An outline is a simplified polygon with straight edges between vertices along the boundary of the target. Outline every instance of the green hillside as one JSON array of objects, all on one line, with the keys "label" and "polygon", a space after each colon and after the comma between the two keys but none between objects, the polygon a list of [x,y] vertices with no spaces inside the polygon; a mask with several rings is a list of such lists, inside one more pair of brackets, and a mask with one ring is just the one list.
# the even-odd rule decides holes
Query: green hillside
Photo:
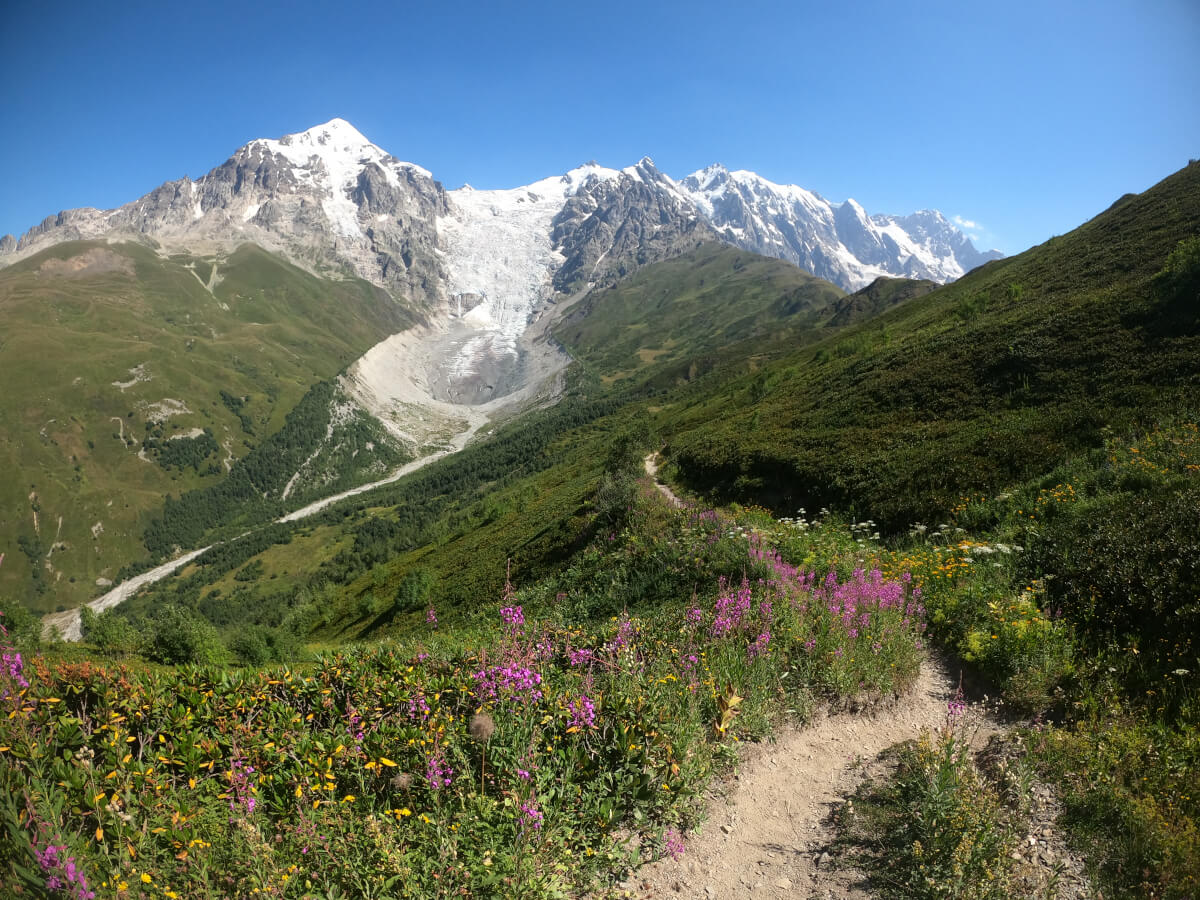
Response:
[{"label": "green hillside", "polygon": [[992,491],[1048,470],[1070,455],[1099,444],[1104,430],[1151,423],[1163,414],[1195,415],[1200,389],[1200,305],[1194,295],[1158,296],[1151,284],[1175,246],[1200,231],[1200,165],[1192,164],[1139,196],[1130,197],[1074,231],[1011,258],[987,264],[954,283],[854,325],[838,335],[765,368],[759,376],[726,383],[665,413],[670,454],[683,478],[694,487],[782,508],[833,506],[856,510],[896,529],[943,514],[967,493]]},{"label": "green hillside", "polygon": [[0,591],[39,610],[76,605],[96,593],[100,579],[114,579],[122,566],[143,556],[141,519],[167,495],[224,480],[227,468],[283,425],[285,416],[316,383],[333,376],[379,339],[412,323],[412,313],[375,288],[361,281],[323,281],[249,244],[222,258],[162,257],[143,245],[74,242],[58,245],[0,271],[0,364],[6,389],[0,397],[0,464],[9,475],[0,488],[0,543],[10,550],[0,574]]},{"label": "green hillside", "polygon": [[[282,893],[302,877],[325,896],[359,894],[560,896],[615,887],[631,865],[668,851],[696,821],[711,777],[782,720],[874,701],[906,689],[930,640],[1007,711],[1006,743],[979,764],[952,707],[945,727],[900,751],[894,779],[864,790],[837,817],[844,840],[877,857],[866,866],[883,897],[1023,896],[1016,859],[1030,830],[1030,785],[1051,785],[1062,811],[1054,822],[1103,896],[1192,897],[1199,886],[1200,556],[1194,513],[1200,500],[1200,163],[1063,236],[926,294],[924,284],[880,282],[850,297],[779,264],[708,246],[584,300],[558,330],[578,360],[565,398],[402,480],[290,525],[273,525],[214,548],[177,574],[84,626],[86,644],[50,666],[32,666],[24,703],[0,727],[7,797],[34,783],[39,811],[93,876],[202,895],[251,867],[260,890]],[[36,847],[16,805],[0,806],[0,850],[12,858],[11,884],[26,884]],[[676,506],[643,477],[643,456],[666,445],[666,476],[693,499]],[[34,646],[29,624],[7,618],[15,640]],[[257,400],[220,406],[238,423]],[[158,746],[157,765],[121,747]],[[115,781],[96,786],[92,752]]]},{"label": "green hillside", "polygon": [[812,338],[813,328],[829,317],[833,304],[845,296],[842,290],[789,264],[711,242],[672,260],[646,267],[604,291],[592,293],[571,309],[553,333],[587,371],[607,385],[647,384],[663,387],[706,373],[722,361],[756,359]]}]

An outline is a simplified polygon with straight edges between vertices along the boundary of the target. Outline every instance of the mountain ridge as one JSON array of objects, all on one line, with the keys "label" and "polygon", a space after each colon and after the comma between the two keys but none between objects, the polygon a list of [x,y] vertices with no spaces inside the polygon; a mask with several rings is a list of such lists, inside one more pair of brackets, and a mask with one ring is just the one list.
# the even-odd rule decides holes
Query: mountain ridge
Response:
[{"label": "mountain ridge", "polygon": [[[904,216],[868,215],[853,198],[837,205],[797,185],[778,185],[754,173],[713,164],[677,181],[658,170],[649,156],[619,170],[588,163],[562,174],[506,190],[478,191],[468,185],[449,191],[420,165],[403,161],[374,144],[344,119],[337,119],[278,139],[255,138],[199,179],[170,180],[137,199],[109,211],[86,207],[61,211],[27,230],[23,237],[0,237],[0,266],[62,240],[133,234],[191,248],[198,240],[232,245],[251,240],[318,271],[346,267],[369,281],[429,305],[448,301],[453,272],[446,272],[440,224],[469,214],[471,194],[536,194],[545,202],[548,187],[565,184],[558,213],[571,213],[555,226],[555,246],[564,259],[550,261],[569,274],[553,278],[555,291],[585,274],[604,278],[679,248],[662,231],[677,233],[705,227],[725,243],[792,262],[851,291],[883,275],[950,281],[999,253],[982,253],[939,212],[923,210]],[[609,220],[612,233],[593,220],[591,233],[571,234],[571,227],[588,225],[580,209],[590,202]]]}]

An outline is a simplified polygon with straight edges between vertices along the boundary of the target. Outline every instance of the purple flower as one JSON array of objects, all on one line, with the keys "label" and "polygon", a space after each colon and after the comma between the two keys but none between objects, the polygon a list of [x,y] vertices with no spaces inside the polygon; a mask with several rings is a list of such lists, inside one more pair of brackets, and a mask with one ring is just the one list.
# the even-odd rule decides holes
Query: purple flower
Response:
[{"label": "purple flower", "polygon": [[495,700],[506,699],[522,702],[536,701],[541,699],[543,694],[540,688],[542,681],[541,674],[527,667],[514,664],[505,666],[493,666],[472,674],[484,698]]},{"label": "purple flower", "polygon": [[426,622],[432,625],[436,625],[438,621],[435,608],[431,606],[428,609],[426,615]]},{"label": "purple flower", "polygon": [[667,854],[676,860],[680,859],[686,848],[685,842],[681,834],[674,829],[668,829],[664,834],[664,848]]},{"label": "purple flower", "polygon": [[515,629],[524,625],[525,621],[522,606],[506,606],[501,609],[501,617],[504,623],[511,628]]},{"label": "purple flower", "polygon": [[35,851],[35,858],[46,877],[45,887],[50,891],[66,890],[75,900],[94,900],[95,895],[94,891],[89,890],[85,876],[77,867],[74,857],[65,856],[66,846],[49,844],[44,849]]},{"label": "purple flower", "polygon": [[577,650],[573,649],[568,649],[568,656],[570,665],[574,667],[591,663],[594,657],[594,650],[585,648]]},{"label": "purple flower", "polygon": [[448,764],[442,751],[439,750],[429,757],[427,764],[426,778],[429,785],[435,791],[448,786],[452,783],[454,770]]},{"label": "purple flower", "polygon": [[770,631],[764,631],[749,645],[747,653],[749,659],[753,659],[766,653],[771,638]]},{"label": "purple flower", "polygon": [[518,817],[518,822],[523,828],[534,829],[539,829],[542,825],[544,819],[544,815],[537,807],[534,800],[532,798],[522,803]]},{"label": "purple flower", "polygon": [[595,727],[596,715],[594,702],[585,694],[574,700],[568,702],[568,710],[571,715],[571,722],[570,727],[582,730],[588,730]]}]

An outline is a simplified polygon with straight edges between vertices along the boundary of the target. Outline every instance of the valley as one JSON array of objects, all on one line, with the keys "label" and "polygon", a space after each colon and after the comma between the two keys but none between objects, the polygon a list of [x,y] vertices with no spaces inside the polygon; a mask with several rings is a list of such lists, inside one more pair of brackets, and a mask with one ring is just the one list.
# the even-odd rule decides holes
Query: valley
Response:
[{"label": "valley", "polygon": [[753,889],[769,896],[1086,896],[1190,896],[1198,882],[1196,721],[1200,328],[1200,163],[1193,163],[1062,235],[1007,259],[981,253],[938,212],[888,217],[716,165],[675,181],[646,159],[622,170],[591,164],[512,190],[449,189],[337,119],[302,133],[248,143],[205,177],[173,182],[118,210],[70,210],[6,244],[0,279],[0,360],[13,385],[0,402],[0,460],[13,474],[0,495],[0,588],[5,623],[0,830],[6,889],[44,887],[60,845],[107,895],[224,896],[720,896]]}]

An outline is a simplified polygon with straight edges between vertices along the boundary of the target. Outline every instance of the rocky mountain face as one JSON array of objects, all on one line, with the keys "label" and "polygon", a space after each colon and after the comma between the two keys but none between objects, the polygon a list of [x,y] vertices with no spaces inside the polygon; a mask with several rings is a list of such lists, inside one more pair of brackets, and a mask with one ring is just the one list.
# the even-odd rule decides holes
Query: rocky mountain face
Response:
[{"label": "rocky mountain face", "polygon": [[0,264],[63,240],[128,235],[148,235],[166,246],[230,248],[245,242],[257,243],[315,269],[345,270],[419,302],[431,300],[444,277],[435,253],[437,216],[446,214],[446,192],[425,169],[396,159],[368,141],[348,123],[338,118],[324,125],[276,140],[258,139],[240,148],[231,158],[196,181],[186,178],[166,183],[140,199],[113,210],[78,209],[62,212],[33,228],[6,254],[0,245]]},{"label": "rocky mountain face", "polygon": [[881,215],[869,216],[853,198],[838,205],[795,185],[777,185],[751,172],[730,170],[716,164],[684,178],[678,185],[704,215],[722,240],[764,255],[785,259],[852,292],[883,275],[948,282],[989,260],[1001,257],[998,251],[979,252],[963,234],[939,212],[927,209],[904,217]]},{"label": "rocky mountain face", "polygon": [[200,179],[179,178],[116,210],[75,209],[48,218],[17,241],[6,235],[0,242],[0,267],[64,239],[133,237],[172,250],[219,255],[247,242],[255,243],[325,277],[359,276],[420,310],[430,330],[417,347],[410,335],[394,349],[421,361],[419,371],[406,363],[387,377],[410,379],[402,389],[357,378],[355,389],[380,417],[426,400],[454,407],[487,404],[528,387],[529,373],[554,371],[563,360],[533,362],[530,354],[551,354],[528,335],[549,302],[598,284],[610,284],[639,267],[672,257],[714,239],[793,263],[848,290],[857,290],[883,274],[948,282],[998,253],[982,254],[938,212],[922,211],[906,217],[870,216],[852,199],[838,205],[800,187],[776,185],[752,173],[712,165],[677,182],[659,171],[648,157],[620,171],[592,164],[512,190],[444,189],[425,168],[400,160],[375,145],[344,120],[336,119],[295,135],[252,141]]},{"label": "rocky mountain face", "polygon": [[[980,251],[939,212],[927,209],[908,216],[868,215],[854,199],[835,204],[801,187],[775,184],[753,173],[712,165],[677,182],[657,170],[649,158],[620,171],[589,164],[564,175],[510,191],[446,191],[427,170],[389,155],[340,118],[297,134],[252,141],[202,178],[168,182],[143,197],[114,210],[79,209],[63,211],[29,230],[19,241],[8,235],[0,239],[0,266],[62,240],[145,234],[164,244],[232,246],[251,240],[317,270],[346,270],[418,302],[452,301],[456,274],[447,269],[446,233],[475,215],[492,216],[489,199],[524,215],[509,216],[509,235],[520,248],[549,243],[554,258],[535,265],[549,277],[547,287],[559,293],[618,277],[636,266],[672,255],[700,240],[715,237],[739,247],[789,261],[848,290],[858,289],[882,274],[949,282],[1000,253]],[[530,239],[517,233],[523,226],[549,230]]]}]

